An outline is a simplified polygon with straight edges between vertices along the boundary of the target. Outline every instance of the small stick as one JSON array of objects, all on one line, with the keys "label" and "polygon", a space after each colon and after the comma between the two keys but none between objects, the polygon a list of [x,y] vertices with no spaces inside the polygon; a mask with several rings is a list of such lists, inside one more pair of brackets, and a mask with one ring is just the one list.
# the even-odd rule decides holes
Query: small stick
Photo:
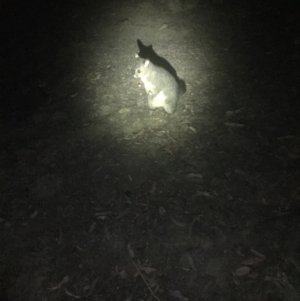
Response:
[{"label": "small stick", "polygon": [[160,300],[155,294],[145,279],[136,263],[132,260],[132,262],[136,269],[146,285],[153,296],[157,301],[161,301]]}]

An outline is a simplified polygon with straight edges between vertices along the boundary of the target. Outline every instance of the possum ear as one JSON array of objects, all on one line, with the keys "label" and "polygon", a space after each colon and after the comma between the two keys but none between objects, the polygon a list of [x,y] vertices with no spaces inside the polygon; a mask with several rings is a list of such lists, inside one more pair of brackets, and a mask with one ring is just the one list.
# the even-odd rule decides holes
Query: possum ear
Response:
[{"label": "possum ear", "polygon": [[144,65],[146,68],[149,64],[150,62],[147,58],[144,63]]},{"label": "possum ear", "polygon": [[139,57],[138,53],[135,53],[135,58],[139,58],[140,56]]}]

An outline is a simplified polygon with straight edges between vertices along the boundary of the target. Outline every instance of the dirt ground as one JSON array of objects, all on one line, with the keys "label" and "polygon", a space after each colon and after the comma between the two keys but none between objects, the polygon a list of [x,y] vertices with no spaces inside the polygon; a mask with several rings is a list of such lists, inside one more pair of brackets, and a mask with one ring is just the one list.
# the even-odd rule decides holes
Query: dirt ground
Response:
[{"label": "dirt ground", "polygon": [[[74,1],[41,2],[31,1],[2,1],[1,10],[1,112],[0,186],[1,190],[0,217],[0,299],[4,301],[21,300],[95,300],[134,301],[140,300],[259,301],[300,301],[300,106],[299,102],[300,62],[300,29],[296,6],[286,4],[218,0],[212,1],[182,0]],[[133,77],[136,63],[137,38],[169,62],[186,85],[186,92],[181,98],[176,112],[169,116],[162,109],[150,110],[147,105],[147,96],[139,80]]]}]

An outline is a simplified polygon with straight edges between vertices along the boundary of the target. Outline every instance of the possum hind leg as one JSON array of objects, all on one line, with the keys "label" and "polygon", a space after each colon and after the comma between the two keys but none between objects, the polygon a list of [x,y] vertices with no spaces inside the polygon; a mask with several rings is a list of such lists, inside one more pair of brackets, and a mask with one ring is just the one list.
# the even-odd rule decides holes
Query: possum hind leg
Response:
[{"label": "possum hind leg", "polygon": [[176,101],[174,100],[170,101],[165,101],[164,106],[163,106],[165,111],[169,114],[171,114],[175,112],[176,108]]},{"label": "possum hind leg", "polygon": [[163,91],[160,92],[154,96],[151,103],[153,107],[157,108],[160,107],[164,107],[165,103],[166,97]]}]

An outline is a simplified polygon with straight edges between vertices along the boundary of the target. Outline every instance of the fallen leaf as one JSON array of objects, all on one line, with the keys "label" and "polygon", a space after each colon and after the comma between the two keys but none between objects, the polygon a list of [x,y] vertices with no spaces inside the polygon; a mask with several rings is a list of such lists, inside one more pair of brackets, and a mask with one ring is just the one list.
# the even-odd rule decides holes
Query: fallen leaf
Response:
[{"label": "fallen leaf", "polygon": [[156,191],[156,182],[153,182],[152,187],[150,190],[150,194],[154,194]]},{"label": "fallen leaf", "polygon": [[114,213],[110,212],[112,211],[107,211],[105,212],[98,212],[94,214],[97,218],[97,219],[101,219],[103,220],[107,218]]},{"label": "fallen leaf", "polygon": [[122,279],[127,279],[128,277],[127,272],[125,270],[121,270],[118,274],[118,276]]},{"label": "fallen leaf", "polygon": [[243,108],[239,109],[238,109],[234,111],[228,111],[224,114],[228,117],[230,117],[236,114],[241,112]]},{"label": "fallen leaf", "polygon": [[65,293],[69,296],[70,296],[76,299],[80,299],[81,297],[82,296],[75,295],[68,291],[66,287],[65,289]]},{"label": "fallen leaf", "polygon": [[253,249],[251,249],[251,252],[255,255],[264,259],[266,259],[266,256],[263,254]]},{"label": "fallen leaf", "polygon": [[234,115],[236,113],[233,111],[228,111],[224,114],[228,117],[230,117]]},{"label": "fallen leaf", "polygon": [[50,288],[47,288],[51,291],[54,291],[58,289],[64,284],[68,283],[69,279],[69,276],[65,276],[59,284],[54,287]]},{"label": "fallen leaf", "polygon": [[96,222],[93,222],[89,230],[89,232],[93,232],[96,227]]},{"label": "fallen leaf", "polygon": [[165,208],[161,206],[159,206],[159,211],[160,215],[164,215],[166,212]]},{"label": "fallen leaf", "polygon": [[251,257],[249,258],[248,258],[241,262],[243,263],[240,264],[247,266],[255,266],[264,261],[266,259],[262,257]]},{"label": "fallen leaf", "polygon": [[224,123],[226,126],[231,127],[244,127],[244,124],[236,123],[226,123],[228,122]]},{"label": "fallen leaf", "polygon": [[142,271],[143,271],[148,275],[153,272],[156,272],[156,269],[155,268],[140,266],[142,265],[138,265],[138,268]]},{"label": "fallen leaf", "polygon": [[201,191],[197,191],[197,196],[203,196],[209,198],[213,198],[213,197],[209,192]]},{"label": "fallen leaf", "polygon": [[190,126],[189,128],[192,132],[197,133],[196,129]]},{"label": "fallen leaf", "polygon": [[131,212],[131,208],[126,208],[126,209],[118,214],[117,219],[118,219],[122,218],[126,216]]},{"label": "fallen leaf", "polygon": [[159,285],[156,279],[148,279],[148,283],[151,288],[152,288],[153,292],[157,292],[159,288]]},{"label": "fallen leaf", "polygon": [[169,290],[169,292],[171,296],[184,301],[189,301],[187,300],[189,299],[184,296],[183,295],[179,290]]},{"label": "fallen leaf", "polygon": [[135,254],[134,256],[134,250],[133,252],[132,248],[130,244],[127,244],[127,249],[131,258],[134,258]]},{"label": "fallen leaf", "polygon": [[235,270],[234,275],[235,276],[241,277],[247,275],[251,270],[251,268],[247,266],[242,266]]},{"label": "fallen leaf", "polygon": [[30,219],[33,219],[38,215],[38,211],[36,211],[30,215]]},{"label": "fallen leaf", "polygon": [[190,173],[184,176],[187,178],[197,178],[202,179],[203,177],[201,174],[197,173]]},{"label": "fallen leaf", "polygon": [[184,227],[187,225],[183,222],[180,222],[175,219],[171,216],[171,221],[176,225],[180,227]]},{"label": "fallen leaf", "polygon": [[89,291],[87,295],[87,297],[91,295],[93,292],[99,279],[100,278],[95,278],[97,279],[94,279],[89,289]]},{"label": "fallen leaf", "polygon": [[240,246],[238,246],[236,251],[237,255],[242,256],[240,257],[245,257],[245,255],[243,254]]},{"label": "fallen leaf", "polygon": [[165,23],[161,25],[159,29],[159,31],[166,29],[168,26],[168,25],[169,24]]},{"label": "fallen leaf", "polygon": [[186,253],[186,257],[187,259],[189,264],[193,271],[197,272],[197,269],[194,263],[194,261],[190,254],[188,252]]},{"label": "fallen leaf", "polygon": [[234,284],[238,286],[239,284],[240,286],[240,280],[239,279],[234,277],[233,280]]}]

